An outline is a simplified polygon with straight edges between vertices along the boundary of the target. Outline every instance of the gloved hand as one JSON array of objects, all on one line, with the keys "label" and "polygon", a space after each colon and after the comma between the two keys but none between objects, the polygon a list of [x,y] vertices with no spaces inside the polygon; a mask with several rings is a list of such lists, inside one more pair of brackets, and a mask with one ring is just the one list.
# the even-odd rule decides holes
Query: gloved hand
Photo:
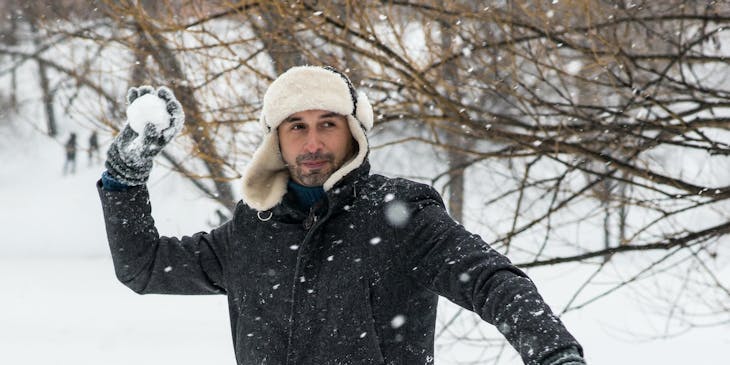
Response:
[{"label": "gloved hand", "polygon": [[184,121],[184,113],[181,105],[175,97],[170,89],[164,86],[155,90],[149,86],[142,86],[138,88],[130,88],[127,94],[127,122],[122,130],[115,138],[109,148],[105,165],[110,176],[121,183],[131,186],[143,185],[147,182],[152,166],[153,159],[173,138],[182,128]]},{"label": "gloved hand", "polygon": [[542,361],[541,365],[587,365],[584,359],[577,348],[573,346],[571,346],[556,353],[550,356],[546,359]]}]

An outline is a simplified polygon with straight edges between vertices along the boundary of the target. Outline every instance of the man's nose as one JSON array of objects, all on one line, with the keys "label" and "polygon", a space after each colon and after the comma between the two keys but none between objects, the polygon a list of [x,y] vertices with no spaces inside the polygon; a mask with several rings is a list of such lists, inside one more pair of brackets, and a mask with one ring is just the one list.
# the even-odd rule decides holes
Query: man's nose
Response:
[{"label": "man's nose", "polygon": [[306,153],[314,153],[322,149],[323,145],[322,141],[319,135],[316,131],[312,131],[310,130],[307,134],[304,147]]}]

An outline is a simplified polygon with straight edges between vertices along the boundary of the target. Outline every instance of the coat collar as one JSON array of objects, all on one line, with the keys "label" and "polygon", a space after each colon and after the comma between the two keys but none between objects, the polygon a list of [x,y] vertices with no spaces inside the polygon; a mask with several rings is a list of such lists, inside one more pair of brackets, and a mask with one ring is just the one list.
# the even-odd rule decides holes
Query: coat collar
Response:
[{"label": "coat collar", "polygon": [[[366,158],[361,165],[346,175],[335,184],[332,188],[327,191],[323,199],[326,206],[319,209],[328,209],[334,212],[341,210],[347,205],[352,203],[358,193],[359,187],[363,186],[369,175],[370,169],[369,161]],[[279,203],[270,210],[273,218],[284,221],[300,221],[307,217],[308,212],[303,212],[297,208],[297,199],[292,193],[288,192]]]}]

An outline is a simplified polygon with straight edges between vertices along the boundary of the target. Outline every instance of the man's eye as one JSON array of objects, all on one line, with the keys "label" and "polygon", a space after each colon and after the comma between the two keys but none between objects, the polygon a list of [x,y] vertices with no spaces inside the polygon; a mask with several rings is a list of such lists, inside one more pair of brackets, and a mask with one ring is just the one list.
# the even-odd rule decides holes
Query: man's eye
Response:
[{"label": "man's eye", "polygon": [[294,130],[301,130],[305,128],[303,125],[299,124],[296,124],[292,125],[291,129]]}]

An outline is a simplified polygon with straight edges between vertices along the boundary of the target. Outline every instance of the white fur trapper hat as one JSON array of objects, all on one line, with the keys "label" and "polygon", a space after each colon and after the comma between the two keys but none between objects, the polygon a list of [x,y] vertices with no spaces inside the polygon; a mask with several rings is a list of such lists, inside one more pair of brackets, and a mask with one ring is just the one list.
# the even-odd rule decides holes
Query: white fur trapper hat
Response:
[{"label": "white fur trapper hat", "polygon": [[264,96],[260,122],[266,133],[243,176],[243,199],[249,206],[259,211],[265,211],[271,209],[281,201],[287,190],[287,183],[290,177],[280,152],[277,129],[281,122],[294,113],[307,110],[326,110],[346,116],[350,130],[359,147],[357,155],[345,163],[327,179],[322,186],[326,192],[347,174],[362,165],[369,150],[368,140],[365,133],[373,127],[373,114],[372,107],[365,94],[356,92],[347,76],[331,67],[308,66],[298,66],[289,69],[278,77],[269,87]]}]

